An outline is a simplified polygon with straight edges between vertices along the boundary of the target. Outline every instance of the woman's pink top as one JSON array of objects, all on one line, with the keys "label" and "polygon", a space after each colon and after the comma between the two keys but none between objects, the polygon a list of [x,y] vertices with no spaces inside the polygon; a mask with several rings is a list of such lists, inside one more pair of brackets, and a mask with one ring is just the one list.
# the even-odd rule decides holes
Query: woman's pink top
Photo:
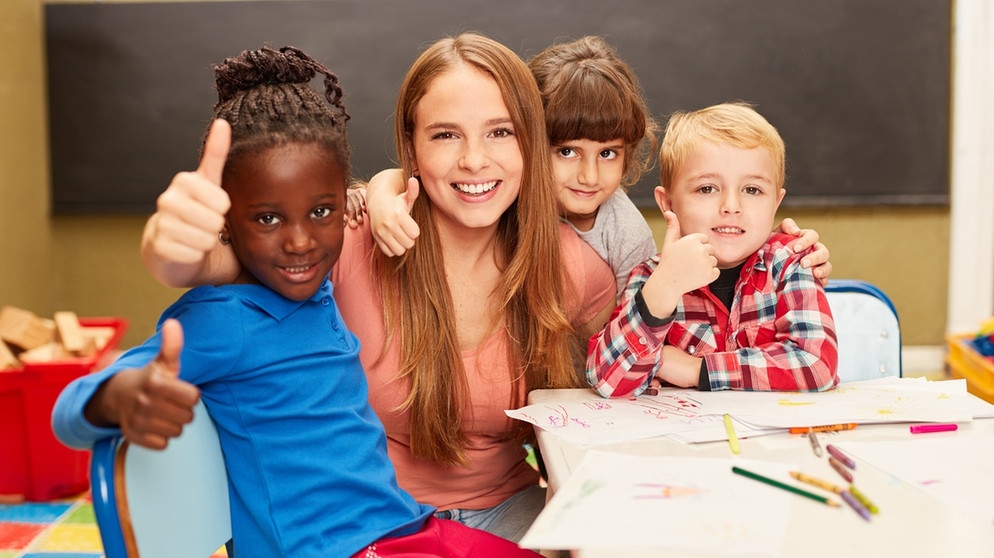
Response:
[{"label": "woman's pink top", "polygon": [[[342,254],[331,276],[336,299],[346,323],[361,341],[361,358],[369,383],[370,402],[386,428],[389,454],[394,464],[400,485],[420,501],[444,510],[452,508],[481,509],[493,507],[538,480],[538,474],[524,461],[525,453],[519,444],[498,441],[514,425],[504,412],[511,398],[506,330],[501,329],[475,349],[465,350],[463,356],[472,403],[461,419],[472,446],[468,453],[469,464],[463,467],[445,467],[431,461],[416,459],[411,455],[408,416],[396,410],[408,395],[409,383],[395,379],[400,354],[396,340],[384,354],[386,335],[381,303],[371,265],[373,250],[378,250],[366,224],[357,229],[347,229]],[[577,288],[568,302],[570,320],[577,325],[585,324],[615,298],[615,282],[613,272],[605,262],[567,226],[560,224],[566,268]]]}]

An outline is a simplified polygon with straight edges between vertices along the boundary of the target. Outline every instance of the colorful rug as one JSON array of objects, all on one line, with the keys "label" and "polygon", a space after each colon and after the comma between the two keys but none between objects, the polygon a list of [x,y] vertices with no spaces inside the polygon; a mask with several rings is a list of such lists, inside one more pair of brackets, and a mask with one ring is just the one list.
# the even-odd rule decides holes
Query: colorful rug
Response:
[{"label": "colorful rug", "polygon": [[[0,504],[0,558],[104,558],[103,549],[91,502],[87,494],[77,499],[40,503],[34,502],[6,505]],[[211,558],[218,558],[226,556],[223,548]]]},{"label": "colorful rug", "polygon": [[103,558],[103,552],[91,502],[87,496],[81,499],[40,503],[28,502],[10,505],[0,505],[0,558]]}]

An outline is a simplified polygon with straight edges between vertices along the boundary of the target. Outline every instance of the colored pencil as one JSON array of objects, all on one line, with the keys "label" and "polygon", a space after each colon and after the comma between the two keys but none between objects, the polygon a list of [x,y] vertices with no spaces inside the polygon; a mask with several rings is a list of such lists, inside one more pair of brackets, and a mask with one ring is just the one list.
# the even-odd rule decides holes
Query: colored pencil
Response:
[{"label": "colored pencil", "polygon": [[833,507],[840,507],[839,503],[831,499],[776,480],[735,466],[732,469],[733,473],[741,475],[763,483],[772,486],[786,490],[795,494],[809,498]]}]

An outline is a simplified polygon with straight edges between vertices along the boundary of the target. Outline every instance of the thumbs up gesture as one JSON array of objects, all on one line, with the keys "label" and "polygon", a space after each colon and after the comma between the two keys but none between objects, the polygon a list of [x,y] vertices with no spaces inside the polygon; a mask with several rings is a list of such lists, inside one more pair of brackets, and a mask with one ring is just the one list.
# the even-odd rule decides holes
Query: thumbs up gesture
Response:
[{"label": "thumbs up gesture", "polygon": [[650,311],[655,317],[664,318],[672,314],[680,298],[686,293],[709,284],[719,276],[716,259],[706,236],[701,233],[682,234],[679,221],[675,213],[667,211],[663,214],[667,222],[667,228],[659,257],[660,261],[657,267],[643,287],[643,297]]},{"label": "thumbs up gesture", "polygon": [[183,330],[178,320],[165,320],[161,329],[161,348],[156,358],[140,369],[126,369],[116,374],[103,384],[93,396],[84,411],[88,420],[98,426],[119,425],[125,437],[132,443],[153,449],[165,449],[169,439],[180,435],[184,426],[193,420],[193,408],[200,396],[199,388],[180,379],[180,355],[183,345]]},{"label": "thumbs up gesture", "polygon": [[414,246],[416,238],[420,235],[420,228],[410,214],[420,190],[418,179],[410,176],[404,185],[404,174],[398,169],[388,169],[377,174],[370,180],[367,191],[367,208],[373,238],[383,253],[389,256],[400,256]]},{"label": "thumbs up gesture", "polygon": [[231,143],[231,127],[226,121],[219,119],[212,124],[205,142],[202,158],[196,171],[178,173],[157,201],[157,213],[147,222],[142,241],[142,254],[146,265],[155,278],[171,286],[190,286],[206,256],[213,250],[220,250],[218,235],[225,223],[225,216],[230,207],[230,199],[221,186],[222,174]]}]

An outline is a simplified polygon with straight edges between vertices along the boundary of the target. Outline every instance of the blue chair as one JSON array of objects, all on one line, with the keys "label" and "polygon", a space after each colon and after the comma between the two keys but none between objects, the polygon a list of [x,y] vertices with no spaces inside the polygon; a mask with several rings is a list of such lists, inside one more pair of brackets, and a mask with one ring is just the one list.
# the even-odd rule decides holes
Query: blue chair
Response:
[{"label": "blue chair", "polygon": [[193,422],[186,426],[182,435],[171,441],[164,451],[156,451],[129,444],[122,436],[103,440],[94,445],[91,463],[91,484],[93,504],[106,558],[207,558],[226,544],[232,557],[230,513],[227,476],[216,428],[202,403],[198,401]]},{"label": "blue chair", "polygon": [[878,288],[868,282],[857,280],[833,280],[824,288],[835,322],[839,348],[838,374],[842,382],[860,381],[902,375],[900,326],[896,310],[889,298]]}]

